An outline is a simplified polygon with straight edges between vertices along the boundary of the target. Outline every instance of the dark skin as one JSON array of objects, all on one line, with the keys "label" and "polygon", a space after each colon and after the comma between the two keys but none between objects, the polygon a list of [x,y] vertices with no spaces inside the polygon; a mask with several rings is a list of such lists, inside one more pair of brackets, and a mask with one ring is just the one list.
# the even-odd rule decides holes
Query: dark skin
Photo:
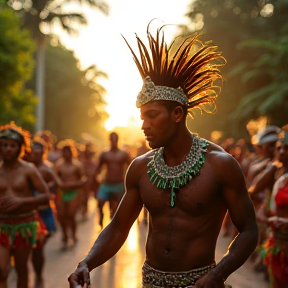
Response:
[{"label": "dark skin", "polygon": [[[2,152],[3,162],[0,168],[0,203],[1,211],[5,211],[5,213],[22,213],[31,211],[39,205],[47,204],[49,199],[48,192],[48,188],[37,170],[35,166],[18,158],[19,145],[16,141],[8,139],[2,139],[1,152]],[[32,195],[31,184],[40,194],[36,197]]]},{"label": "dark skin", "polygon": [[[176,193],[175,207],[170,207],[170,189],[164,190],[159,189],[151,183],[147,171],[147,164],[153,152],[147,153],[136,158],[129,167],[126,176],[126,192],[111,223],[101,233],[89,253],[78,266],[75,272],[69,277],[70,287],[75,288],[79,284],[85,287],[90,285],[89,272],[108,260],[120,249],[127,237],[131,227],[144,205],[149,213],[149,226],[146,247],[146,261],[151,267],[164,271],[186,271],[212,264],[215,260],[215,251],[216,243],[223,219],[228,208],[233,223],[239,232],[226,254],[213,270],[196,282],[195,287],[200,288],[223,288],[225,279],[243,264],[256,247],[257,243],[258,233],[253,206],[246,188],[243,174],[236,160],[217,145],[209,143],[205,157],[205,162],[199,175]],[[164,147],[164,156],[167,166],[176,166],[183,162],[191,147],[192,139],[190,132],[186,126],[186,114],[181,106],[177,106],[170,110],[160,101],[154,101],[141,106],[141,115],[143,122],[142,129],[151,148]]]},{"label": "dark skin", "polygon": [[[69,187],[72,182],[80,186],[76,186],[75,189],[79,188],[85,184],[86,178],[84,174],[83,165],[77,159],[73,158],[72,151],[70,147],[65,147],[62,149],[63,157],[58,160],[55,165],[55,169],[63,184]],[[79,198],[78,196],[70,201],[66,202],[60,199],[57,204],[58,218],[62,229],[63,235],[62,239],[63,243],[63,248],[66,248],[68,241],[68,230],[71,230],[71,236],[75,244],[77,240],[76,237],[76,230],[77,226],[76,221],[76,215],[78,207],[79,202]],[[63,193],[69,189],[63,189]]]},{"label": "dark skin", "polygon": [[[33,145],[32,148],[31,159],[34,164],[37,168],[45,182],[51,190],[57,185],[63,189],[72,189],[84,183],[77,181],[80,183],[74,182],[68,183],[63,183],[53,170],[50,165],[47,165],[47,162],[44,162],[43,157],[44,152],[44,148],[39,145]],[[35,288],[43,288],[43,278],[42,276],[45,258],[44,255],[44,245],[32,250],[32,261],[35,273],[36,273],[35,282]],[[52,199],[54,195],[51,192],[50,196]]]},{"label": "dark skin", "polygon": [[[95,180],[105,166],[106,170],[106,173],[102,183],[111,184],[124,183],[125,171],[127,168],[131,161],[130,156],[127,151],[123,150],[118,147],[118,135],[115,133],[111,133],[109,139],[110,137],[110,150],[102,152],[99,158],[99,162],[95,172],[94,178]],[[110,207],[110,217],[112,218],[114,215],[118,205],[124,193],[114,193],[114,191],[110,191],[110,197],[109,201]],[[106,201],[105,199],[98,199],[98,208],[100,216],[100,226],[103,227],[103,216],[104,218],[103,209],[104,205]]]},{"label": "dark skin", "polygon": [[271,191],[276,180],[287,171],[288,171],[288,145],[284,144],[279,141],[276,146],[277,152],[277,157],[278,159],[269,165],[267,167],[262,174],[255,178],[252,183],[248,190],[252,195],[252,196],[262,191],[266,188],[267,188]]},{"label": "dark skin", "polygon": [[[34,165],[23,160],[19,159],[19,155],[21,146],[17,141],[10,139],[1,139],[1,153],[3,161],[0,167],[0,208],[1,214],[9,214],[16,215],[32,211],[40,205],[46,205],[49,201],[49,193],[48,188],[40,174]],[[32,246],[29,245],[12,250],[11,247],[1,246],[0,244],[0,288],[6,287],[7,278],[8,278],[11,253],[13,253],[15,261],[15,266],[18,278],[17,281],[17,288],[28,288],[28,275],[27,264]],[[32,186],[38,192],[36,196],[33,195]]]}]

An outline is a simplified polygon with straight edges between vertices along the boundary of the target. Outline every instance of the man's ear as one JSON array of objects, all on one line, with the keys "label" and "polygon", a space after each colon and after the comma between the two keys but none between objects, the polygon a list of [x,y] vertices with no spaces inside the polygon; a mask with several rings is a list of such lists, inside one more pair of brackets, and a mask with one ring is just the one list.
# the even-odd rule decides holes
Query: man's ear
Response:
[{"label": "man's ear", "polygon": [[174,120],[177,124],[178,123],[183,119],[184,115],[184,111],[182,106],[176,106],[173,111],[173,114]]}]

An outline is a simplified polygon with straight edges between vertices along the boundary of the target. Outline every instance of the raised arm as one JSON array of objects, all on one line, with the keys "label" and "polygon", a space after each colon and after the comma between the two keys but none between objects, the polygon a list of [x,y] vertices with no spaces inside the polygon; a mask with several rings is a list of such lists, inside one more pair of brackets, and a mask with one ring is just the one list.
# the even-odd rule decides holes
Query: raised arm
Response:
[{"label": "raised arm", "polygon": [[258,230],[256,222],[254,208],[246,188],[244,176],[242,171],[239,165],[235,159],[227,153],[222,152],[215,156],[214,162],[215,172],[219,180],[223,196],[226,203],[232,221],[239,233],[231,243],[228,248],[228,251],[214,269],[210,271],[204,279],[200,279],[202,286],[200,287],[224,287],[223,283],[228,277],[232,273],[244,264],[256,247],[258,239]]},{"label": "raised arm", "polygon": [[128,168],[125,181],[126,191],[110,224],[105,227],[96,240],[88,255],[80,262],[75,272],[71,274],[68,280],[71,288],[76,288],[79,284],[83,286],[85,284],[89,286],[90,284],[89,272],[104,263],[116,254],[122,246],[127,238],[131,227],[138,216],[143,206],[142,200],[140,196],[138,188],[139,170],[137,161],[133,161]]},{"label": "raised arm", "polygon": [[278,161],[273,162],[275,163],[268,164],[265,170],[254,178],[248,190],[252,197],[267,188],[268,188],[272,190],[275,180],[275,174],[277,170],[277,169],[281,167],[281,163]]}]

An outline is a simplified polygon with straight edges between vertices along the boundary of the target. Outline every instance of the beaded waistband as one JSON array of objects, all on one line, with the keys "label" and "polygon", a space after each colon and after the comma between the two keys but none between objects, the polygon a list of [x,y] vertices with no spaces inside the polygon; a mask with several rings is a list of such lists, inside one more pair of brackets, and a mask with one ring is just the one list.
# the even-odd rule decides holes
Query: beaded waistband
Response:
[{"label": "beaded waistband", "polygon": [[36,215],[37,217],[36,211],[30,211],[26,213],[14,214],[0,214],[0,223],[5,223],[9,224],[27,222],[33,221],[37,219]]},{"label": "beaded waistband", "polygon": [[145,261],[142,268],[142,280],[143,288],[159,288],[166,287],[164,288],[181,287],[186,287],[194,285],[197,280],[206,274],[217,265],[214,263],[210,265],[196,269],[191,270],[182,272],[164,272],[150,267]]}]

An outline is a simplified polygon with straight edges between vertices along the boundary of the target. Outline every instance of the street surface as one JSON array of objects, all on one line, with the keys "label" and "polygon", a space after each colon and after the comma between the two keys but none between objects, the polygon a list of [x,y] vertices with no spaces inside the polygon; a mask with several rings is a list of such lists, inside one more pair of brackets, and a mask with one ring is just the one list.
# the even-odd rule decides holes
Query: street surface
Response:
[{"label": "street surface", "polygon": [[[100,231],[98,224],[98,214],[96,211],[96,201],[92,198],[89,202],[89,211],[87,220],[84,222],[78,214],[78,231],[77,233],[79,241],[74,247],[64,251],[61,250],[61,235],[59,230],[48,241],[45,248],[46,262],[44,270],[45,288],[69,288],[67,278],[72,273],[79,262],[89,251]],[[134,223],[127,240],[119,252],[110,260],[100,267],[91,272],[92,288],[141,288],[141,269],[145,256],[144,250],[147,226],[142,222],[140,217],[138,222]],[[244,265],[228,278],[227,283],[234,288],[269,288],[268,282],[265,282],[263,274],[254,272],[252,263],[248,260]],[[216,261],[218,261],[226,251],[228,245],[231,239],[225,238],[220,234],[218,241],[216,255]],[[15,272],[13,268],[10,274],[8,288],[16,288],[15,277]],[[109,221],[108,205],[105,205],[104,210],[105,215],[104,224],[106,225]],[[33,288],[33,270],[30,264],[30,286]]]}]

